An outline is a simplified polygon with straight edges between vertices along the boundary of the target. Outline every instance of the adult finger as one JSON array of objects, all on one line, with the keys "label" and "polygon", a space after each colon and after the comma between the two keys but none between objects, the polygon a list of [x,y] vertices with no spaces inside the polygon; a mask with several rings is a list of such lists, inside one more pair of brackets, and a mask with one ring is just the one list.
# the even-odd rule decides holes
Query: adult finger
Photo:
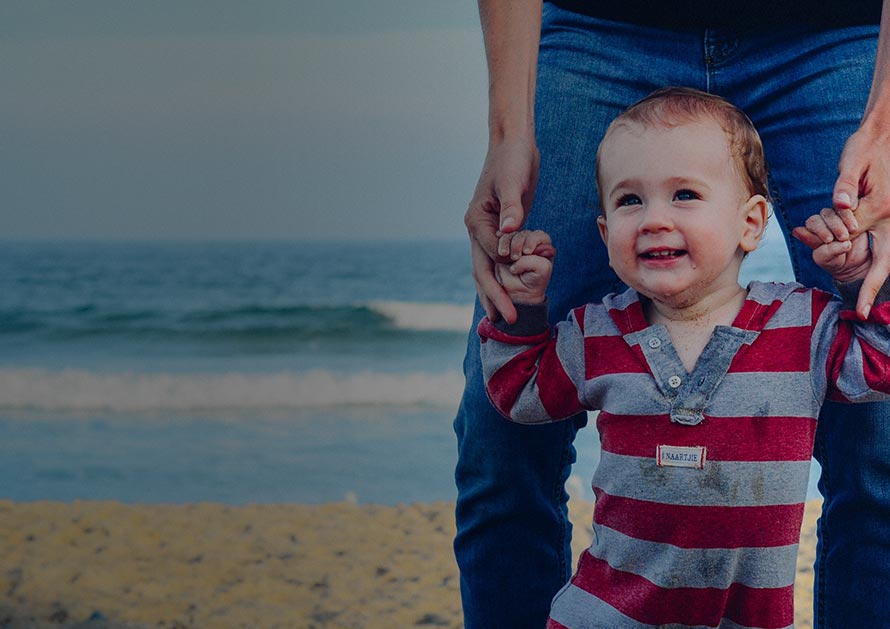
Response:
[{"label": "adult finger", "polygon": [[490,259],[497,256],[499,236],[497,232],[498,216],[492,202],[480,202],[473,200],[467,210],[463,219],[471,242],[477,243]]},{"label": "adult finger", "polygon": [[471,242],[472,273],[480,300],[490,319],[495,321],[501,315],[509,324],[516,321],[517,313],[509,297],[495,277],[494,272],[494,263],[477,241],[474,238]]},{"label": "adult finger", "polygon": [[888,247],[888,240],[885,236],[890,236],[890,229],[886,234],[878,232],[872,240],[872,260],[870,268],[863,281],[858,297],[856,311],[861,319],[866,319],[878,293],[884,284],[890,272],[890,247]]}]

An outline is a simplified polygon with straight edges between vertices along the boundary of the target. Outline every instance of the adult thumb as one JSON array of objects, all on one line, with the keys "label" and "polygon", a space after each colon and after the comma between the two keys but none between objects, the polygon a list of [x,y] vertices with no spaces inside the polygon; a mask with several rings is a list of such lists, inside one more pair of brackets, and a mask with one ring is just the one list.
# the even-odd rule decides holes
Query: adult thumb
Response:
[{"label": "adult thumb", "polygon": [[499,224],[499,228],[502,233],[510,233],[519,230],[524,222],[525,214],[521,201],[519,197],[505,199],[501,202]]},{"label": "adult thumb", "polygon": [[843,210],[844,209],[854,210],[858,207],[860,182],[863,175],[863,169],[854,161],[842,157],[839,166],[839,174],[834,187],[832,195],[832,202],[835,209]]}]

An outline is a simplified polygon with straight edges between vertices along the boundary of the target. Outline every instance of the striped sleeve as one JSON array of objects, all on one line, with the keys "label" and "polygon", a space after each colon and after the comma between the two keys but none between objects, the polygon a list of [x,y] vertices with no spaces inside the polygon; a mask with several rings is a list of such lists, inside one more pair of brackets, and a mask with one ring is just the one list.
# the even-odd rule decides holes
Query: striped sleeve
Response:
[{"label": "striped sleeve", "polygon": [[822,392],[827,399],[843,402],[866,402],[890,399],[890,304],[887,284],[882,290],[866,321],[861,321],[853,309],[861,281],[847,285],[838,285],[844,300],[842,304],[826,293],[813,291],[813,319],[815,327],[813,337],[812,372],[817,393]]},{"label": "striped sleeve", "polygon": [[[498,326],[485,317],[479,324],[478,331],[481,341],[481,355],[486,391],[494,407],[508,419],[525,424],[547,423],[568,418],[586,409],[581,397],[584,378],[584,354],[583,331],[579,321],[583,321],[584,308],[579,308],[551,331],[546,325],[539,331],[529,327],[521,320],[514,326]],[[524,313],[526,317],[540,318],[538,314]]]}]

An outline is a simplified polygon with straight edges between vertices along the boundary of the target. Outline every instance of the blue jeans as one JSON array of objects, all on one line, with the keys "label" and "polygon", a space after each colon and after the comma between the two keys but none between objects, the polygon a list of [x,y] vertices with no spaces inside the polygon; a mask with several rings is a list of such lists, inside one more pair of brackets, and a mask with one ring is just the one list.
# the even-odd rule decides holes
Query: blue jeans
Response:
[{"label": "blue jeans", "polygon": [[[785,234],[797,279],[808,285],[830,288],[830,279],[813,263],[808,249],[788,236],[792,228],[830,203],[838,159],[846,139],[858,128],[870,88],[878,28],[867,26],[818,31],[800,27],[771,30],[769,23],[756,31],[702,30],[677,32],[593,19],[545,3],[539,61],[536,126],[541,162],[539,181],[528,226],[550,232],[558,252],[548,296],[552,320],[564,319],[568,309],[622,288],[611,270],[594,222],[598,206],[594,175],[595,151],[608,123],[629,104],[664,85],[685,85],[722,95],[746,111],[760,131],[771,170],[770,182],[777,218]],[[564,485],[576,456],[572,442],[585,417],[543,426],[520,426],[504,420],[489,404],[483,390],[477,336],[471,331],[464,365],[466,388],[455,424],[459,447],[456,555],[459,566],[466,628],[543,628],[552,597],[571,575],[570,536]],[[890,627],[884,608],[890,588],[890,404],[826,406],[818,432],[816,454],[824,468],[820,488],[826,498],[819,529],[816,594],[817,628]],[[477,303],[476,322],[483,315]]]}]

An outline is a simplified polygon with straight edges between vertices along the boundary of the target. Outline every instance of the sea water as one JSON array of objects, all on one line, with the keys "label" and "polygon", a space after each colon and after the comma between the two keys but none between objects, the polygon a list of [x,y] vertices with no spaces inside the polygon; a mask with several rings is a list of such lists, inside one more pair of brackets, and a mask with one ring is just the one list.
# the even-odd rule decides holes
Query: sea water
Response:
[{"label": "sea water", "polygon": [[[452,423],[462,390],[461,362],[471,320],[474,291],[466,242],[7,242],[0,245],[0,498],[19,500],[115,499],[130,502],[327,502],[345,499],[386,504],[453,499],[456,449]],[[780,234],[775,233],[745,262],[745,279],[789,280],[791,275]],[[599,455],[595,431],[587,428],[576,440],[579,456],[571,486],[591,498],[588,484]]]}]

